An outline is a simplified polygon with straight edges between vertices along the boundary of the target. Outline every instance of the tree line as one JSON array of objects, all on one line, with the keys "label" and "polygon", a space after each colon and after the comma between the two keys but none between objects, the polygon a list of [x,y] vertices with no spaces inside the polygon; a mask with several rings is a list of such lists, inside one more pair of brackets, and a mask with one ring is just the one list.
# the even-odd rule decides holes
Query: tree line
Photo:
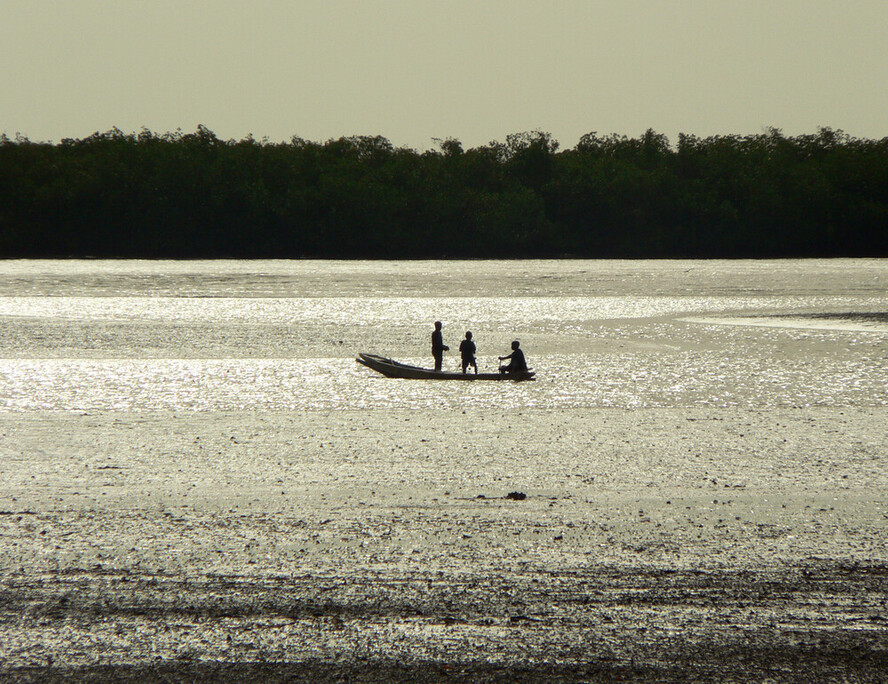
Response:
[{"label": "tree line", "polygon": [[735,257],[888,256],[888,140],[859,139],[829,128],[791,138],[775,128],[756,135],[680,136],[673,147],[665,136],[650,130],[637,138],[589,133],[573,148],[563,150],[548,132],[521,132],[483,146],[466,150],[457,138],[438,140],[435,151],[394,147],[385,137],[355,136],[315,143],[296,137],[283,144],[254,139],[222,140],[202,125],[194,133],[108,132],[53,144],[0,136],[0,257],[279,258]]}]

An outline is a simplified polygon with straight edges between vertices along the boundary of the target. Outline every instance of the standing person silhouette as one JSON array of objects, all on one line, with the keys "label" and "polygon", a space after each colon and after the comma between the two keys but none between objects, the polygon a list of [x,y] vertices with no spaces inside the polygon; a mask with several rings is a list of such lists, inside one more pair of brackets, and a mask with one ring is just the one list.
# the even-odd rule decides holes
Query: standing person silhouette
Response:
[{"label": "standing person silhouette", "polygon": [[436,321],[434,324],[435,329],[431,337],[432,349],[432,353],[435,363],[434,371],[441,371],[444,351],[449,351],[449,347],[443,344],[442,322]]},{"label": "standing person silhouette", "polygon": [[499,361],[510,360],[509,364],[500,367],[500,373],[512,373],[527,372],[528,368],[524,354],[520,348],[520,342],[516,340],[511,343],[512,353],[508,355],[498,357]]},{"label": "standing person silhouette", "polygon": [[459,350],[461,355],[462,373],[466,374],[468,365],[473,366],[476,376],[478,372],[477,363],[475,358],[476,346],[472,339],[472,333],[468,330],[465,335],[465,339],[460,343]]}]

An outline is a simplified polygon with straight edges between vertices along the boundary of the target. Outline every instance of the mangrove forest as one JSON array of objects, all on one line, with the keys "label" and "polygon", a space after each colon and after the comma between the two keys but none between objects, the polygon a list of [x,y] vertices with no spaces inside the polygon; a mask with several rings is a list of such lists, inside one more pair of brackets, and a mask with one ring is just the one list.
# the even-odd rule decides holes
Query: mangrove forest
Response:
[{"label": "mangrove forest", "polygon": [[484,146],[466,149],[458,139],[440,139],[434,151],[395,147],[385,137],[357,136],[314,142],[295,137],[285,144],[253,139],[223,140],[202,125],[194,133],[107,132],[51,144],[0,135],[0,257],[277,258],[759,257],[888,256],[888,140],[859,139],[829,128],[794,137],[771,128],[758,135],[679,136],[675,144],[651,129],[638,138],[588,133],[573,148],[562,150],[550,134],[539,131],[517,133]]}]

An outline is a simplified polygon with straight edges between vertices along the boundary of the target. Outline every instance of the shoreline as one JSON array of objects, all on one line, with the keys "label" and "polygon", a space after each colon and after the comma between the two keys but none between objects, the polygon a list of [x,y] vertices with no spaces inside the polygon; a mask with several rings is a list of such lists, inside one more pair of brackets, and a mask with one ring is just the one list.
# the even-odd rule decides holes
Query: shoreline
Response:
[{"label": "shoreline", "polygon": [[[6,587],[6,596],[24,612],[14,646],[42,635],[42,647],[25,664],[19,656],[8,659],[2,675],[19,681],[74,680],[102,681],[210,678],[215,681],[249,672],[278,681],[293,677],[316,681],[408,681],[419,677],[433,681],[608,681],[621,676],[634,681],[745,680],[802,681],[840,679],[880,681],[888,666],[881,609],[888,567],[811,563],[781,572],[672,572],[591,568],[588,573],[511,573],[507,576],[377,575],[361,578],[338,575],[257,580],[253,577],[207,577],[202,580],[89,573],[41,579],[40,585]],[[848,609],[852,597],[858,610]]]},{"label": "shoreline", "polygon": [[[793,681],[838,678],[877,682],[888,674],[884,609],[888,587],[888,409],[879,406],[790,409],[525,410],[517,421],[504,411],[432,412],[397,410],[280,413],[0,414],[0,446],[7,458],[0,472],[0,597],[0,680],[149,681],[259,677],[273,681],[570,681],[728,679]],[[513,490],[527,495],[523,501],[505,498]]]}]

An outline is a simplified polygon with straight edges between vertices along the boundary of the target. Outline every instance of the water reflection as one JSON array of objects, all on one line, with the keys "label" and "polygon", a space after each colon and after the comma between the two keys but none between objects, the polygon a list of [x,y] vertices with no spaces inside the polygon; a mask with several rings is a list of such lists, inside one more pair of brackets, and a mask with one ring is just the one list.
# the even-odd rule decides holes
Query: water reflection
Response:
[{"label": "water reflection", "polygon": [[[418,381],[387,379],[347,359],[259,360],[237,359],[201,360],[0,360],[0,411],[237,411],[244,410],[267,411],[402,408],[442,409],[489,408],[515,409],[532,407],[545,409],[671,407],[888,405],[888,374],[885,369],[853,358],[840,363],[827,358],[787,360],[778,366],[754,355],[733,359],[728,365],[719,352],[685,352],[655,356],[633,353],[600,355],[550,355],[545,358],[537,381],[529,383]],[[478,358],[482,366],[493,365],[491,358]]]},{"label": "water reflection", "polygon": [[843,293],[859,296],[883,296],[888,290],[888,265],[884,259],[809,259],[805,260],[603,260],[451,261],[334,261],[216,260],[212,261],[18,260],[0,261],[0,296],[92,296],[255,297],[370,297],[407,296],[449,298],[499,295],[552,297],[570,294],[576,296],[816,296]]},{"label": "water reflection", "polygon": [[319,323],[357,326],[412,323],[423,324],[438,317],[445,320],[484,323],[556,322],[566,325],[579,321],[647,318],[679,314],[802,310],[811,311],[834,311],[884,307],[884,298],[863,300],[848,296],[784,297],[575,297],[571,296],[549,297],[420,298],[408,297],[365,298],[359,299],[338,297],[306,298],[194,298],[172,297],[14,297],[0,297],[0,316],[51,319],[66,321],[148,321],[172,323],[197,323],[201,322],[259,324]]},{"label": "water reflection", "polygon": [[[477,407],[561,409],[607,407],[882,405],[888,404],[888,329],[886,324],[888,263],[876,260],[820,262],[759,262],[521,262],[378,263],[374,262],[5,262],[0,268],[8,277],[0,288],[0,336],[0,411],[266,411],[399,408],[459,409]],[[428,350],[432,320],[445,321],[445,342],[453,347],[468,328],[476,334],[480,371],[493,370],[512,339],[519,338],[538,377],[535,383],[457,383],[389,380],[353,363],[358,351],[377,352],[423,366],[432,365]],[[434,297],[427,291],[430,271],[441,285]],[[450,353],[444,366],[455,370],[458,357]]]}]

